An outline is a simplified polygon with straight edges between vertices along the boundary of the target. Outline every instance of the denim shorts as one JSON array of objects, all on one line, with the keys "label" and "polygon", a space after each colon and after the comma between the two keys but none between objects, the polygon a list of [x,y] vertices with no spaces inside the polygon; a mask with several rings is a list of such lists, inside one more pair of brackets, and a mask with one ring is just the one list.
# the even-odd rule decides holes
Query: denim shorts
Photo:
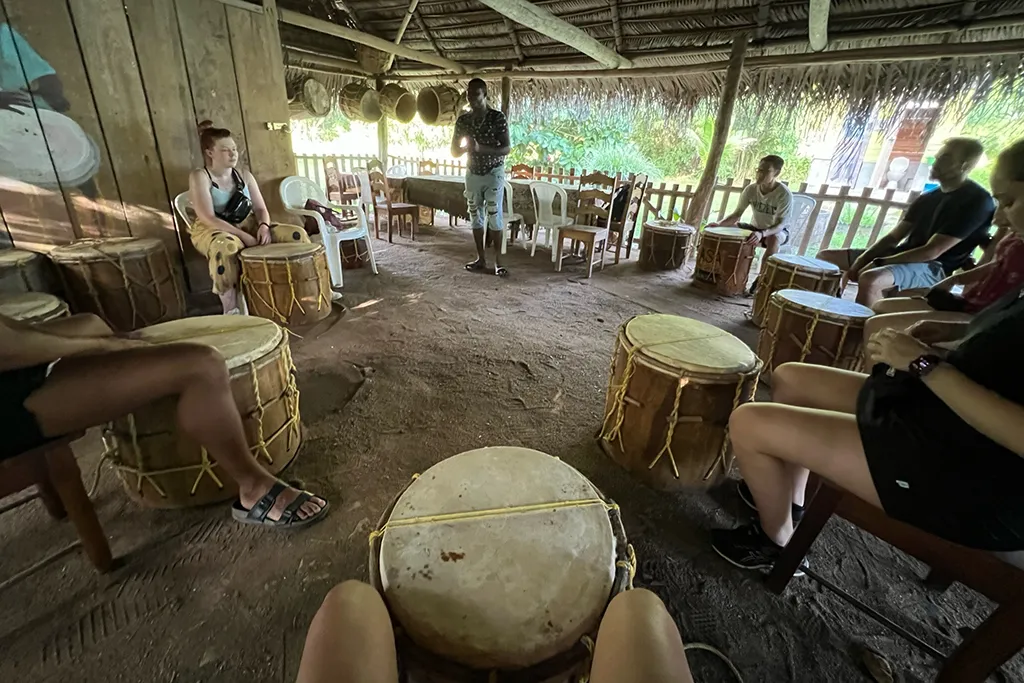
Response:
[{"label": "denim shorts", "polygon": [[465,178],[465,195],[470,218],[473,230],[482,230],[486,226],[488,230],[499,231],[503,229],[503,213],[505,174],[504,166],[498,166],[487,173],[480,175],[467,172]]},{"label": "denim shorts", "polygon": [[893,277],[897,291],[917,289],[929,289],[946,277],[945,272],[941,264],[935,260],[930,262],[906,263],[899,263],[883,266]]}]

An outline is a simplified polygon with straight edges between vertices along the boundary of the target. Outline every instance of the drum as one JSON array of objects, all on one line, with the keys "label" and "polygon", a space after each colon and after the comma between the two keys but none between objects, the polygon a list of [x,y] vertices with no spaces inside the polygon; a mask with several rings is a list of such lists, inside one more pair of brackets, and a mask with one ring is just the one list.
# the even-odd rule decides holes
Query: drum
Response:
[{"label": "drum", "polygon": [[653,314],[634,317],[620,327],[611,365],[604,420],[599,435],[599,443],[610,457],[649,486],[661,490],[714,485],[727,474],[732,463],[727,460],[727,424],[732,411],[743,402],[753,399],[761,364],[749,347],[737,337],[704,322],[671,315]]},{"label": "drum", "polygon": [[441,125],[445,126],[454,124],[458,117],[462,113],[465,103],[463,93],[449,86],[443,85],[423,87],[417,94],[417,110],[422,121],[429,125]]},{"label": "drum", "polygon": [[[233,397],[241,415],[250,449],[257,461],[272,474],[277,474],[294,459],[302,441],[297,389],[287,334],[276,324],[260,318],[233,315],[196,317],[161,324],[140,330],[140,338],[153,343],[187,342],[210,345],[219,350],[227,362]],[[108,453],[129,496],[148,507],[175,508],[207,504],[237,497],[237,487],[199,444],[178,432],[176,420],[176,398],[165,398],[107,426],[104,437]]]},{"label": "drum", "polygon": [[380,106],[378,92],[360,83],[351,83],[342,88],[339,98],[339,104],[341,111],[349,118],[373,123],[380,120],[384,116]]},{"label": "drum", "polygon": [[243,290],[250,314],[270,319],[289,328],[312,324],[327,316],[331,309],[331,286],[325,250],[322,244],[293,242],[273,244],[249,248],[240,252]]},{"label": "drum", "polygon": [[388,509],[370,538],[369,570],[372,583],[380,590],[397,624],[399,656],[413,681],[569,681],[573,675],[586,674],[590,652],[602,616],[612,597],[630,587],[636,563],[619,518],[618,507],[573,467],[542,452],[516,447],[493,447],[470,451],[446,459],[415,478]]},{"label": "drum", "polygon": [[95,143],[76,121],[66,115],[44,108],[35,109],[16,106],[0,110],[0,176],[18,180],[49,189],[57,190],[79,186],[94,176],[100,165],[100,155]]},{"label": "drum", "polygon": [[44,255],[29,251],[17,249],[0,249],[0,292],[46,292],[53,293],[59,290],[56,280],[56,274],[53,270],[53,265]]},{"label": "drum", "polygon": [[744,294],[751,265],[754,258],[755,246],[744,241],[752,234],[744,229],[728,227],[704,228],[701,236],[694,274],[694,284],[703,288],[712,289],[723,296],[740,296]]},{"label": "drum", "polygon": [[301,86],[294,92],[289,104],[289,108],[292,118],[301,119],[311,117],[323,117],[330,113],[333,106],[331,94],[323,84],[312,78],[306,78],[301,82]]},{"label": "drum", "polygon": [[689,250],[695,230],[692,226],[677,221],[656,220],[643,223],[639,255],[639,267],[645,271],[672,270],[680,268],[688,258]]},{"label": "drum", "polygon": [[0,294],[0,316],[27,323],[38,323],[66,316],[68,312],[68,307],[66,303],[57,297],[50,294],[38,292],[30,292],[14,294]]},{"label": "drum", "polygon": [[361,237],[354,240],[347,240],[340,242],[340,256],[343,270],[362,268],[364,264],[369,262],[368,253],[369,255],[366,239]]},{"label": "drum", "polygon": [[410,92],[396,83],[391,83],[384,86],[379,93],[380,105],[384,115],[403,123],[408,123],[413,120],[417,112],[416,97]]},{"label": "drum", "polygon": [[864,323],[874,314],[870,308],[826,294],[799,290],[784,289],[776,292],[770,297],[764,322],[758,341],[758,355],[764,363],[766,373],[785,362],[803,362],[854,370],[860,365]]},{"label": "drum", "polygon": [[764,272],[759,275],[752,311],[752,321],[759,326],[763,325],[770,297],[774,292],[784,289],[797,289],[822,293],[832,296],[838,294],[842,271],[836,265],[820,260],[803,256],[787,254],[775,254],[768,259]]},{"label": "drum", "polygon": [[160,239],[127,237],[82,240],[53,249],[49,256],[56,265],[72,311],[76,313],[90,312],[96,314],[115,330],[125,332],[184,317],[186,310],[180,273]]}]

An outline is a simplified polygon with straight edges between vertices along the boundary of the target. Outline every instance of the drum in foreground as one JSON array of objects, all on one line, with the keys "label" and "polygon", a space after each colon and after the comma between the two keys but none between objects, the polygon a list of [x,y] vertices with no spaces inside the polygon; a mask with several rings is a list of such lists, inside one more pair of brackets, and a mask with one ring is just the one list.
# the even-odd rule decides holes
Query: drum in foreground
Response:
[{"label": "drum in foreground", "polygon": [[292,242],[264,245],[243,250],[240,254],[242,269],[242,286],[250,314],[266,318],[290,328],[312,324],[327,316],[331,309],[330,277],[324,248],[321,244]]},{"label": "drum in foreground", "polygon": [[770,297],[774,292],[784,289],[797,289],[822,293],[833,296],[838,293],[842,272],[839,267],[828,262],[804,256],[788,254],[775,254],[768,259],[764,272],[760,274],[752,309],[752,321],[759,326],[763,325]]},{"label": "drum in foreground", "polygon": [[59,293],[59,288],[55,281],[57,275],[53,271],[53,265],[44,255],[29,251],[18,249],[0,249],[0,292],[16,293],[35,292]]},{"label": "drum in foreground", "polygon": [[758,341],[758,355],[765,365],[765,371],[770,372],[785,362],[803,362],[854,370],[860,365],[864,323],[874,314],[870,308],[822,293],[786,289],[773,293],[769,301],[766,317]]},{"label": "drum in foreground", "polygon": [[713,485],[728,473],[726,426],[734,408],[753,397],[761,364],[745,342],[728,333],[703,322],[671,315],[653,314],[634,317],[620,327],[614,354],[600,439],[603,450],[624,468],[653,488],[664,490]]},{"label": "drum in foreground", "polygon": [[662,220],[655,220],[644,223],[641,238],[638,266],[643,270],[652,271],[678,269],[686,262],[695,230],[693,227],[681,222]]},{"label": "drum in foreground", "polygon": [[724,296],[740,296],[744,294],[752,262],[754,257],[755,247],[745,241],[751,233],[743,229],[728,227],[704,228],[701,234],[694,274],[694,284],[702,288],[711,289]]},{"label": "drum in foreground", "polygon": [[186,312],[181,274],[160,239],[126,237],[82,240],[52,249],[49,257],[57,266],[72,311],[76,313],[95,313],[115,330],[125,332],[183,317]]},{"label": "drum in foreground", "polygon": [[68,307],[66,303],[55,296],[45,293],[35,292],[16,294],[0,294],[0,316],[27,323],[38,323],[66,316],[68,312]]},{"label": "drum in foreground", "polygon": [[[293,460],[302,442],[297,390],[287,335],[278,325],[261,318],[234,315],[190,318],[157,325],[140,331],[140,338],[153,343],[189,342],[208,345],[218,349],[225,359],[229,370],[232,393],[241,416],[250,449],[257,461],[272,474],[278,473]],[[176,421],[176,399],[167,397],[109,425],[105,437],[112,460],[128,494],[137,501],[152,507],[173,508],[205,504],[237,497],[237,487],[199,444],[179,432]]]},{"label": "drum in foreground", "polygon": [[630,585],[635,562],[615,507],[576,469],[544,453],[514,446],[473,450],[445,459],[416,478],[387,510],[372,537],[369,564],[371,582],[381,591],[400,630],[399,656],[417,681],[565,681],[585,671],[589,655],[583,639],[595,639],[599,623],[610,599]]}]

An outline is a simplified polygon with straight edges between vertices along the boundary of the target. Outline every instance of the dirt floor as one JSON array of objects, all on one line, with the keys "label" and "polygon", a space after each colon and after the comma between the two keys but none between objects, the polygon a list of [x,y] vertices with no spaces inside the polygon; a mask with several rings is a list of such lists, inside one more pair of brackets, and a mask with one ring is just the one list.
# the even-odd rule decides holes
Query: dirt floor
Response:
[{"label": "dirt floor", "polygon": [[[861,647],[874,648],[894,663],[903,681],[932,680],[937,663],[806,578],[796,581],[782,598],[767,592],[757,574],[740,572],[710,550],[707,529],[742,522],[750,516],[731,487],[675,494],[658,493],[635,482],[601,452],[592,437],[601,420],[610,354],[618,325],[633,315],[654,311],[693,317],[718,325],[752,343],[757,330],[743,319],[749,300],[728,301],[693,290],[684,272],[645,274],[629,261],[584,280],[578,266],[555,274],[546,251],[531,259],[519,248],[509,250],[510,278],[464,272],[462,265],[472,254],[468,229],[430,228],[415,241],[375,242],[381,274],[374,278],[367,269],[345,272],[345,316],[293,343],[307,441],[287,474],[333,501],[331,517],[312,529],[290,535],[232,523],[226,505],[174,511],[147,510],[129,501],[112,471],[104,470],[94,502],[122,566],[107,576],[97,576],[79,553],[70,555],[0,593],[0,679],[31,683],[46,681],[285,682],[294,680],[307,625],[327,590],[342,579],[367,577],[367,534],[391,498],[417,473],[453,454],[488,445],[518,445],[545,451],[572,464],[621,505],[627,532],[640,557],[637,584],[651,588],[666,601],[686,640],[707,642],[727,653],[747,681],[837,682],[870,680],[859,665]],[[993,608],[986,600],[959,586],[941,594],[922,587],[923,565],[841,521],[832,521],[811,553],[813,567],[941,650],[949,650]],[[0,581],[75,537],[69,525],[54,523],[36,500],[0,517]],[[690,654],[696,680],[706,683],[734,680],[723,664],[705,652]],[[88,485],[99,459],[100,440],[94,434],[77,446]],[[1024,660],[1020,656],[1004,668],[1003,680],[1024,680]]]}]

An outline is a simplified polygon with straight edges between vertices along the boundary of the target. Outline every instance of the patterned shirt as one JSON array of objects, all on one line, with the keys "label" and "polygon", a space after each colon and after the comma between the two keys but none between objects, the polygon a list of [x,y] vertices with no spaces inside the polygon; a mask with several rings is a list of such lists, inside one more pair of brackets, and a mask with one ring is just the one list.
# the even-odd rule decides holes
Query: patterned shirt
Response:
[{"label": "patterned shirt", "polygon": [[[466,137],[474,140],[479,144],[491,147],[499,147],[503,145],[508,133],[507,119],[501,111],[493,109],[489,109],[482,115],[472,112],[461,115],[455,123],[455,138],[461,138]],[[468,152],[468,172],[477,175],[484,175],[489,173],[494,169],[504,164],[505,155],[477,154]]]},{"label": "patterned shirt", "polygon": [[1011,233],[1002,239],[996,247],[992,268],[983,279],[964,288],[963,296],[967,303],[969,312],[975,312],[987,307],[1004,296],[1010,291],[1021,287],[1024,276],[1024,242],[1019,236]]}]

